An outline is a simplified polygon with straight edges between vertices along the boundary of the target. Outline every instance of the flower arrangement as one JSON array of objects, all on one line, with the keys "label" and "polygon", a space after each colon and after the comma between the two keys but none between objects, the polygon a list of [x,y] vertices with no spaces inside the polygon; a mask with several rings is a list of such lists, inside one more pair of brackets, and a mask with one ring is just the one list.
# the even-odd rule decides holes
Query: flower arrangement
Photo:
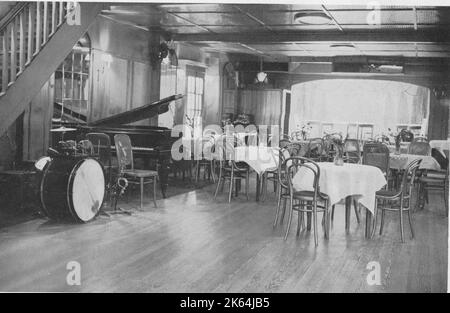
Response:
[{"label": "flower arrangement", "polygon": [[[300,133],[302,138],[301,139],[306,140],[312,129],[312,126],[311,128],[310,123],[305,123],[301,128],[299,132]],[[299,139],[300,138],[297,138],[295,139]]]},{"label": "flower arrangement", "polygon": [[400,152],[401,141],[410,141],[413,139],[413,135],[412,132],[406,129],[401,129],[400,132],[395,133],[390,130],[392,129],[388,128],[389,134],[392,138],[393,136],[395,141],[396,153],[399,154]]},{"label": "flower arrangement", "polygon": [[329,134],[325,136],[325,140],[328,147],[335,147],[336,151],[336,155],[334,157],[334,161],[335,165],[343,165],[344,144],[344,141],[341,133],[333,133],[333,134]]}]

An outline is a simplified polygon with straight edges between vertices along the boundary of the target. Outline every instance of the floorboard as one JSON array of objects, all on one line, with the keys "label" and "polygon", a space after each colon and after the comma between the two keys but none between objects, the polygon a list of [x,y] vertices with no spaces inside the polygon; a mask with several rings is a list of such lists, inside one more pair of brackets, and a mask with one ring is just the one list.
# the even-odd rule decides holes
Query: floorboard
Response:
[{"label": "floorboard", "polygon": [[[425,209],[414,213],[415,239],[409,239],[409,228],[405,228],[406,243],[400,243],[397,214],[387,214],[384,235],[377,235],[371,240],[364,239],[364,219],[358,225],[352,210],[350,232],[344,232],[344,207],[337,207],[329,241],[325,240],[321,229],[319,236],[319,246],[315,248],[312,233],[303,230],[296,238],[296,215],[287,241],[283,241],[284,225],[272,229],[276,201],[272,192],[265,202],[255,202],[255,190],[251,190],[251,200],[247,201],[242,194],[228,205],[226,193],[220,194],[215,202],[212,197],[214,185],[159,200],[155,209],[150,198],[145,197],[145,208],[141,211],[137,210],[139,198],[131,195],[128,203],[122,202],[123,207],[133,208],[132,216],[118,215],[110,217],[99,216],[95,221],[82,225],[54,222],[43,219],[34,219],[18,224],[0,228],[0,291],[150,292],[447,292],[447,253],[448,219],[445,215],[443,200],[439,193],[431,194],[431,200]],[[78,261],[81,266],[81,286],[69,286],[66,282],[67,271],[66,266],[69,261]],[[377,261],[381,266],[381,285],[369,286],[366,280],[369,271],[366,267],[370,261]]]}]

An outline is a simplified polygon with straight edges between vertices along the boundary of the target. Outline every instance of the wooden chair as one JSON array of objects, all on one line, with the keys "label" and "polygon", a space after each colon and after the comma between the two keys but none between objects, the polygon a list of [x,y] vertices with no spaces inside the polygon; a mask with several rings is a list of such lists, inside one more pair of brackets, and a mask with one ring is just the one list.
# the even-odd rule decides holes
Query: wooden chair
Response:
[{"label": "wooden chair", "polygon": [[236,195],[242,180],[246,180],[245,190],[246,188],[246,195],[247,201],[249,198],[249,189],[250,171],[250,167],[246,163],[242,162],[234,162],[234,149],[237,142],[235,137],[233,142],[230,142],[226,137],[223,144],[216,144],[215,148],[218,156],[219,166],[219,173],[216,187],[214,195],[214,199],[216,199],[220,186],[225,184],[225,181],[229,181],[229,190],[228,201],[230,204],[233,192],[233,187],[236,188]]},{"label": "wooden chair", "polygon": [[422,175],[418,179],[419,186],[418,201],[421,197],[425,198],[423,199],[428,205],[429,199],[428,191],[435,190],[442,191],[445,207],[446,205],[446,214],[448,217],[448,202],[449,182],[449,170],[447,166],[447,169],[438,171],[428,170],[422,171]]},{"label": "wooden chair", "polygon": [[410,154],[423,155],[430,156],[431,154],[431,148],[428,142],[424,141],[414,141],[409,144],[407,153]]},{"label": "wooden chair", "polygon": [[348,163],[360,163],[361,161],[361,154],[359,142],[357,139],[346,139],[344,143],[344,161]]},{"label": "wooden chair", "polygon": [[107,187],[108,193],[112,184],[114,168],[112,164],[111,141],[109,136],[104,133],[88,133],[85,138],[91,142],[93,146],[94,154],[98,159],[98,160],[103,166],[105,170],[107,178]]},{"label": "wooden chair", "polygon": [[129,183],[134,184],[140,184],[140,208],[143,209],[143,203],[144,185],[147,184],[153,183],[153,198],[154,206],[157,207],[156,200],[156,185],[158,178],[158,172],[155,170],[149,170],[135,169],[131,141],[128,135],[122,134],[116,134],[114,137],[115,144],[120,173],[124,175],[125,178],[127,178]]},{"label": "wooden chair", "polygon": [[[298,157],[292,157],[285,160],[287,184],[287,193],[283,195],[284,199],[289,198],[289,216],[284,239],[285,241],[287,239],[292,221],[293,211],[298,211],[298,216],[297,237],[303,224],[303,213],[312,214],[313,220],[313,226],[315,246],[318,246],[318,222],[317,213],[324,212],[323,221],[325,232],[325,239],[329,238],[330,215],[328,210],[329,204],[329,199],[328,195],[321,193],[319,188],[320,168],[315,162],[306,158]],[[311,172],[313,176],[313,182],[312,191],[305,191],[307,190],[298,191],[293,188],[292,180],[294,176],[301,168],[303,168]]]},{"label": "wooden chair", "polygon": [[283,148],[291,144],[291,141],[288,139],[280,139],[279,143],[279,147],[282,148]]},{"label": "wooden chair", "polygon": [[324,146],[323,139],[321,138],[314,138],[309,140],[307,151],[305,157],[312,160],[316,162],[321,162],[324,158]]},{"label": "wooden chair", "polygon": [[376,192],[375,209],[374,218],[375,216],[374,226],[372,233],[372,237],[376,230],[377,217],[378,213],[379,201],[383,203],[381,207],[381,221],[379,234],[382,235],[384,224],[385,212],[387,211],[398,212],[400,217],[400,229],[401,241],[404,242],[403,212],[407,212],[412,238],[414,238],[414,233],[411,214],[411,209],[412,189],[415,178],[416,171],[418,168],[421,161],[420,159],[412,162],[408,165],[404,172],[400,188],[397,190],[381,190]]},{"label": "wooden chair", "polygon": [[[205,179],[207,174],[209,180],[212,177],[213,182],[215,183],[215,177],[213,160],[212,159],[207,157],[208,158],[200,157],[200,156],[196,158],[195,163],[195,181],[197,184],[200,174],[201,168],[204,168],[203,179]],[[214,144],[214,137],[205,137],[200,140],[201,148],[201,152],[203,156],[204,149],[209,149],[213,148]]]}]

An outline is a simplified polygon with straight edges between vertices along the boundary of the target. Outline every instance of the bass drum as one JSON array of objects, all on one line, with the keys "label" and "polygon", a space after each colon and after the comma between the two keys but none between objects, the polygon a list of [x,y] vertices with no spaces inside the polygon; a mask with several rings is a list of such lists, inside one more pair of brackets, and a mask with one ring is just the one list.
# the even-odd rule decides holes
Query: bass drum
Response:
[{"label": "bass drum", "polygon": [[40,188],[42,210],[50,219],[65,220],[70,220],[83,223],[91,221],[98,213],[103,203],[105,192],[105,179],[104,170],[101,164],[96,160],[92,158],[70,157],[65,156],[61,157],[53,157],[45,167]]}]

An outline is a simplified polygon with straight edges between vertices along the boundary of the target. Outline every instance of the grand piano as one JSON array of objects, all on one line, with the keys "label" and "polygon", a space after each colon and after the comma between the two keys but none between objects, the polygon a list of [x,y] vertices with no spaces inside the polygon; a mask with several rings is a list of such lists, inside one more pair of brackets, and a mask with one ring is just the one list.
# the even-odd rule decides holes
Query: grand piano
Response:
[{"label": "grand piano", "polygon": [[[84,137],[87,133],[94,132],[104,133],[110,136],[112,145],[114,142],[114,134],[126,134],[130,137],[133,147],[133,154],[134,158],[142,158],[146,167],[152,162],[158,164],[158,168],[162,194],[164,198],[168,183],[169,168],[171,157],[171,148],[173,144],[179,137],[171,137],[171,129],[163,127],[127,125],[128,124],[139,121],[167,112],[170,103],[183,97],[182,95],[178,94],[157,101],[132,110],[120,113],[106,118],[91,122],[87,125],[79,126],[76,137]],[[114,154],[115,148],[111,147]]]}]

